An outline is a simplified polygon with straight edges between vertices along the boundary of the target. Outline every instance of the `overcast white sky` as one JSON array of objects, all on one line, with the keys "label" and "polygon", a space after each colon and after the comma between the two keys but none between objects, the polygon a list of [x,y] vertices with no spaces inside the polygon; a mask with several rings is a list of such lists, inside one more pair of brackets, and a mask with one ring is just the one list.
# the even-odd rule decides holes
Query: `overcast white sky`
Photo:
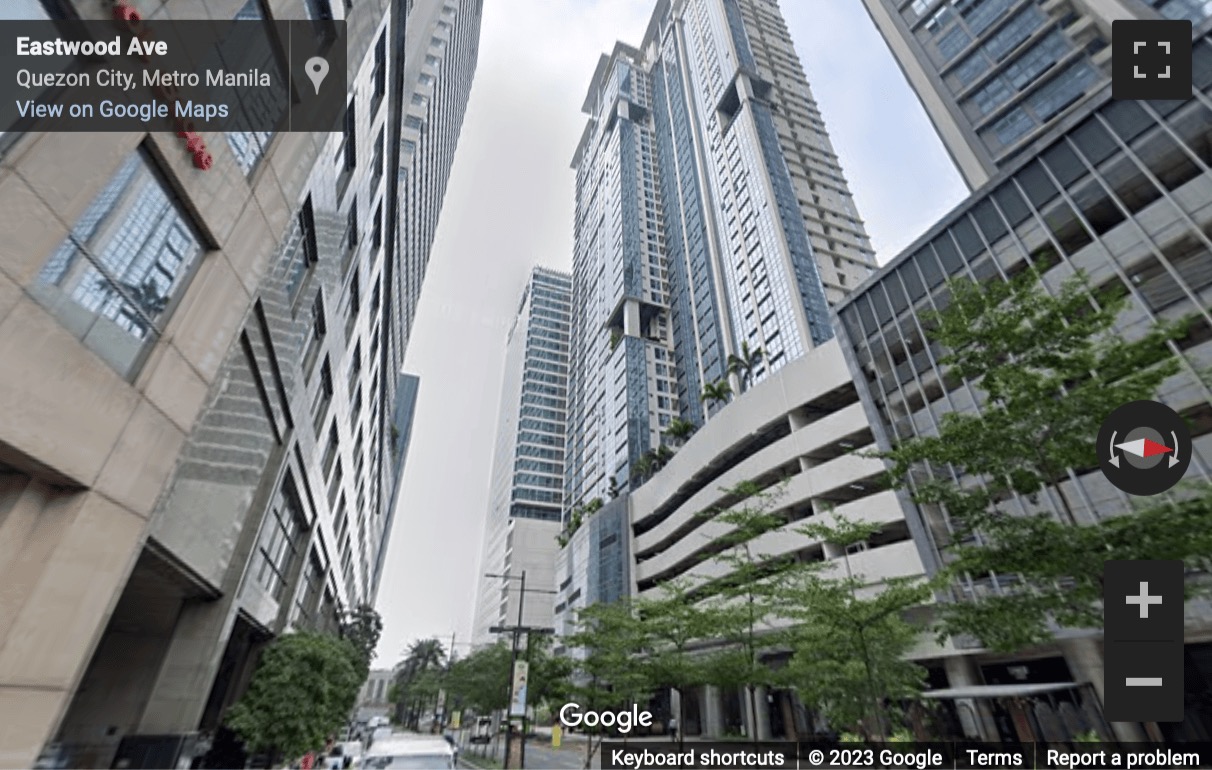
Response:
[{"label": "overcast white sky", "polygon": [[[569,164],[586,119],[579,111],[600,53],[608,52],[617,40],[638,45],[656,0],[485,0],[478,68],[404,369],[421,377],[420,394],[398,511],[377,603],[385,624],[376,666],[393,666],[411,641],[432,636],[448,639],[455,633],[461,655],[470,635],[500,391],[505,338],[529,272],[535,264],[570,270],[575,182]],[[781,7],[881,264],[887,261],[960,200],[966,191],[918,102],[858,0],[782,0]]]}]

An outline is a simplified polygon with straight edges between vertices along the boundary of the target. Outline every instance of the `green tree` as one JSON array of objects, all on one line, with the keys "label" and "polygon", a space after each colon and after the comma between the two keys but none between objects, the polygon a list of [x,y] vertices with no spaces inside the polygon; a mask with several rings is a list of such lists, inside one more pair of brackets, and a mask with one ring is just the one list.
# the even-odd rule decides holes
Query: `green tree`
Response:
[{"label": "green tree", "polygon": [[509,645],[503,642],[477,649],[468,656],[457,661],[451,667],[448,679],[449,690],[467,707],[471,708],[478,714],[485,715],[506,707],[511,653]]},{"label": "green tree", "polygon": [[370,605],[360,604],[344,615],[340,628],[340,636],[351,643],[358,652],[364,671],[364,678],[368,674],[383,627],[381,617]]},{"label": "green tree", "polygon": [[[652,650],[652,634],[639,617],[634,603],[626,598],[615,602],[594,604],[578,610],[577,631],[566,638],[568,647],[583,650],[584,656],[577,661],[570,687],[571,700],[581,705],[584,709],[597,711],[627,707],[634,703],[647,702],[655,689],[644,667],[637,665],[637,661]],[[591,732],[586,746],[585,769],[590,766],[596,748]]]},{"label": "green tree", "polygon": [[717,403],[726,404],[730,399],[733,393],[732,389],[726,380],[718,380],[706,384],[700,397],[703,402],[709,404]]},{"label": "green tree", "polygon": [[[941,604],[941,630],[944,635],[971,634],[993,649],[1009,651],[1051,638],[1050,621],[1074,627],[1100,626],[1101,564],[1107,558],[1203,560],[1211,551],[1212,508],[1206,488],[1140,504],[1135,516],[1079,522],[1064,483],[1072,470],[1098,467],[1094,440],[1105,417],[1123,403],[1155,397],[1163,381],[1180,370],[1170,344],[1184,333],[1186,322],[1166,322],[1124,335],[1115,324],[1128,299],[1121,294],[1091,294],[1081,275],[1068,280],[1053,296],[1040,289],[1037,276],[1029,272],[1007,283],[952,282],[950,305],[927,319],[928,336],[945,351],[940,360],[951,378],[966,378],[979,393],[982,411],[945,413],[937,435],[909,439],[882,456],[890,461],[889,483],[906,489],[924,509],[945,510],[957,535],[947,551],[950,576],[1013,575],[1019,589],[1000,596]],[[1023,514],[1018,501],[1049,502],[1059,514]]]},{"label": "green tree", "polygon": [[[709,673],[714,661],[692,649],[695,642],[710,638],[717,633],[726,616],[726,612],[715,597],[696,601],[686,580],[676,579],[663,583],[660,597],[635,600],[636,620],[642,624],[648,654],[632,663],[643,670],[643,679],[651,688],[668,687],[677,692],[679,700],[678,725],[685,725],[684,706],[689,689],[713,681]],[[678,729],[679,750],[683,744],[684,730]]]},{"label": "green tree", "polygon": [[428,672],[444,670],[446,659],[446,651],[441,641],[435,638],[415,641],[410,647],[403,662],[397,668],[394,679],[398,699],[396,703],[398,723],[417,730],[421,714],[436,697],[437,691],[434,687],[435,675]]},{"label": "green tree", "polygon": [[336,731],[346,722],[365,678],[357,668],[361,653],[348,641],[327,635],[305,632],[298,632],[282,636],[270,643],[262,653],[247,691],[227,713],[225,722],[240,738],[250,751],[269,753],[273,761],[281,757],[293,758],[322,747],[328,736]]},{"label": "green tree", "polygon": [[784,682],[794,687],[804,702],[816,704],[834,726],[858,725],[867,740],[887,740],[892,726],[884,708],[885,701],[909,697],[921,689],[925,670],[904,658],[919,637],[921,628],[906,621],[907,612],[931,598],[930,586],[921,578],[885,579],[875,588],[865,576],[853,571],[848,548],[867,541],[881,529],[877,524],[851,521],[834,516],[832,524],[812,523],[796,530],[805,536],[832,546],[843,553],[840,561],[824,561],[794,573],[779,589],[780,615],[794,621],[786,640],[793,653],[789,663],[779,674]]},{"label": "green tree", "polygon": [[729,642],[729,646],[714,656],[712,667],[714,682],[722,687],[735,686],[745,689],[748,710],[747,729],[750,738],[756,737],[756,725],[753,721],[757,714],[756,687],[771,682],[771,672],[761,661],[761,648],[770,643],[759,636],[759,629],[773,617],[777,609],[780,587],[800,565],[796,558],[763,552],[758,545],[761,536],[782,526],[788,521],[786,512],[777,509],[785,487],[764,488],[754,481],[746,481],[724,491],[726,503],[702,514],[715,527],[723,526],[727,530],[711,539],[723,549],[713,559],[727,568],[727,574],[707,589],[725,601],[729,610],[716,620],[717,635]]},{"label": "green tree", "polygon": [[753,375],[764,359],[764,352],[761,348],[751,350],[748,341],[742,341],[739,353],[729,355],[726,363],[728,373],[737,375],[740,379],[743,387],[747,389],[752,382]]},{"label": "green tree", "polygon": [[667,425],[664,432],[673,442],[679,446],[685,442],[697,429],[696,425],[690,421],[679,418],[675,418]]}]

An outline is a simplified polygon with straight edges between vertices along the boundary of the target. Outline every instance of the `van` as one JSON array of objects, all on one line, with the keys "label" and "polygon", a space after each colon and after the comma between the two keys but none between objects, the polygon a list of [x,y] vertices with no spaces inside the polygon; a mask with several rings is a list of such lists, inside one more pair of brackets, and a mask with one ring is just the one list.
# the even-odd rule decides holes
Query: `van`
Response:
[{"label": "van", "polygon": [[472,730],[469,741],[474,744],[485,744],[491,741],[493,734],[493,718],[485,715],[477,718]]},{"label": "van", "polygon": [[361,767],[365,770],[453,770],[456,766],[456,754],[450,743],[443,739],[424,736],[402,736],[398,735],[374,743],[363,757]]}]

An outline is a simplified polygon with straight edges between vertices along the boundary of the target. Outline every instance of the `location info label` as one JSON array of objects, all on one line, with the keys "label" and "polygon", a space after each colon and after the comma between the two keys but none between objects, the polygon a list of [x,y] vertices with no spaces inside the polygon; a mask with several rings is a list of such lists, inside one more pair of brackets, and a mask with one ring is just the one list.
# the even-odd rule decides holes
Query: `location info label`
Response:
[{"label": "location info label", "polygon": [[120,20],[106,21],[6,21],[0,25],[0,131],[94,132],[101,131],[332,131],[341,129],[347,97],[347,57],[345,21],[272,21],[243,19],[215,21]]}]

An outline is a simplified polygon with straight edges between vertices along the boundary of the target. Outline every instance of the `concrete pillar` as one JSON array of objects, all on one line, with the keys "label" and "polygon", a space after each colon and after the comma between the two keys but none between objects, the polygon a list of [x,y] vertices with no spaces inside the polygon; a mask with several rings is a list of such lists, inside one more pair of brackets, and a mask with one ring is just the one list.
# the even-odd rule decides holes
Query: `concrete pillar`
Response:
[{"label": "concrete pillar", "polygon": [[[956,700],[957,710],[961,716],[961,722],[966,733],[970,730],[975,730],[977,734],[973,737],[986,741],[999,741],[999,735],[990,705],[984,699],[969,699],[965,698]],[[977,686],[982,684],[978,669],[974,660],[967,656],[956,656],[945,659],[944,664],[949,686],[953,688]],[[977,724],[968,724],[967,714],[976,714]]]},{"label": "concrete pillar", "polygon": [[194,731],[201,719],[225,651],[235,618],[229,601],[187,603],[183,609],[139,727],[140,734],[169,734]]},{"label": "concrete pillar", "polygon": [[[678,690],[670,689],[670,717],[677,720],[677,728],[680,733],[685,730],[681,710],[681,694]],[[669,733],[668,724],[666,724],[666,732]]]},{"label": "concrete pillar", "polygon": [[770,705],[767,687],[762,686],[755,687],[754,700],[756,704],[756,728],[757,740],[771,740],[770,709]]},{"label": "concrete pillar", "polygon": [[637,300],[631,299],[625,300],[623,316],[624,327],[623,331],[626,336],[638,337],[642,336],[643,332],[641,325],[640,306]]},{"label": "concrete pillar", "polygon": [[[1100,705],[1104,702],[1104,662],[1103,655],[1095,638],[1086,637],[1075,639],[1067,639],[1059,643],[1066,662],[1076,682],[1092,684]],[[1123,742],[1147,742],[1149,738],[1141,724],[1134,722],[1108,722],[1117,739]]]},{"label": "concrete pillar", "polygon": [[716,738],[722,736],[723,732],[722,704],[718,687],[711,685],[705,685],[703,689],[700,712],[702,724],[701,736],[705,738]]}]

